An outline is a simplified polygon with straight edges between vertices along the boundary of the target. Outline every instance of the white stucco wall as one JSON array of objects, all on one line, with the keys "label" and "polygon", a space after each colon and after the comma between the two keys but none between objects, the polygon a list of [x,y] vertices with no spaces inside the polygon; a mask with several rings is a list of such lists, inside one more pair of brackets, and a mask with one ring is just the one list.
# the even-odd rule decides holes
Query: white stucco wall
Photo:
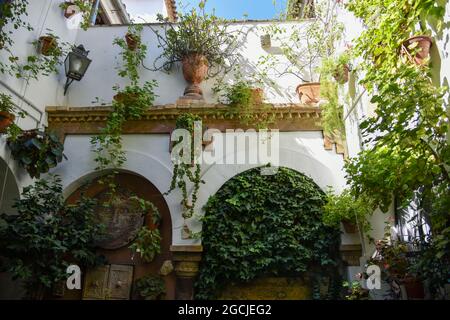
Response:
[{"label": "white stucco wall", "polygon": [[126,7],[127,12],[129,13],[131,18],[133,22],[138,23],[148,23],[157,22],[157,14],[161,14],[165,17],[167,17],[167,12],[165,2],[164,0],[122,0],[122,1]]},{"label": "white stucco wall", "polygon": [[[293,169],[310,177],[324,190],[330,185],[340,191],[345,184],[344,174],[342,168],[344,160],[342,155],[338,154],[333,150],[328,151],[323,148],[323,138],[321,132],[290,132],[280,133],[280,165]],[[122,169],[142,176],[150,181],[162,194],[169,189],[172,173],[172,164],[170,160],[169,145],[169,134],[154,134],[150,135],[125,135],[123,141],[128,160]],[[74,191],[84,182],[86,177],[92,176],[95,165],[90,143],[90,136],[80,135],[66,137],[65,150],[68,160],[61,163],[52,173],[59,174],[62,178],[66,195],[70,195]],[[201,186],[195,211],[200,214],[209,197],[217,192],[224,183],[234,176],[249,169],[267,163],[238,165],[222,164],[202,165],[202,178],[206,184]],[[173,230],[173,244],[190,244],[199,242],[191,239],[185,240],[181,238],[181,231],[184,222],[180,205],[181,195],[178,189],[165,197],[171,214]],[[197,216],[186,221],[192,231],[196,232],[202,230]],[[358,239],[350,235],[344,235],[342,243],[357,243]],[[221,139],[215,138],[213,147],[218,150],[222,149]],[[236,149],[236,153],[243,153],[245,149]]]}]

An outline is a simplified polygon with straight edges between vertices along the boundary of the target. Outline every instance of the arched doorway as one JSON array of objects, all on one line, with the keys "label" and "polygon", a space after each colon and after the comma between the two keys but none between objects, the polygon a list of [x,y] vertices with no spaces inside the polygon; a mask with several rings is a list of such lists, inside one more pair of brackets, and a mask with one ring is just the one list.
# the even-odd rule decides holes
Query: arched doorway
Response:
[{"label": "arched doorway", "polygon": [[322,221],[322,209],[325,199],[325,193],[311,179],[300,173],[282,166],[275,175],[262,175],[258,167],[239,174],[226,182],[206,204],[202,233],[203,257],[201,262],[199,278],[196,284],[196,297],[200,299],[218,298],[223,299],[303,299],[331,297],[339,281],[339,252],[340,236],[339,231],[324,225]]},{"label": "arched doorway", "polygon": [[[109,277],[117,276],[117,274],[126,272],[131,280],[131,289],[129,289],[130,294],[128,298],[124,288],[124,296],[117,299],[138,299],[139,297],[135,289],[136,280],[149,275],[159,275],[163,264],[166,270],[168,265],[172,258],[170,247],[172,239],[172,224],[169,210],[163,196],[153,184],[141,176],[136,174],[125,172],[121,172],[115,175],[115,184],[118,186],[117,191],[123,196],[135,195],[142,199],[150,201],[157,207],[161,217],[161,222],[159,226],[161,237],[161,253],[157,255],[153,261],[149,263],[142,260],[139,254],[133,254],[129,247],[136,233],[131,232],[126,229],[116,230],[107,228],[106,240],[102,240],[101,248],[98,249],[98,254],[103,255],[107,261],[108,270],[99,268],[95,273],[88,270],[85,274],[89,277],[90,281],[98,285],[98,281],[103,285],[108,285],[100,282]],[[109,191],[108,187],[104,184],[100,183],[98,178],[79,188],[67,198],[67,203],[74,203],[83,195],[91,198],[102,199]],[[171,273],[161,276],[164,280],[166,292],[165,299],[174,299],[175,295],[175,277],[172,271]],[[87,288],[83,288],[82,292],[75,290],[70,291],[65,290],[63,298],[68,299],[76,299],[87,298],[86,293]],[[99,206],[97,210],[99,214],[104,213],[104,209],[101,206],[101,201],[99,201]],[[145,217],[145,224],[151,224],[149,217]],[[91,285],[83,279],[83,287]],[[136,227],[136,220],[135,225],[131,227]]]},{"label": "arched doorway", "polygon": [[[15,200],[20,198],[19,189],[13,174],[4,160],[0,158],[0,212],[8,214],[17,214],[17,212],[13,206]],[[24,295],[24,291],[17,281],[13,281],[8,273],[0,273],[0,299],[20,299]]]}]

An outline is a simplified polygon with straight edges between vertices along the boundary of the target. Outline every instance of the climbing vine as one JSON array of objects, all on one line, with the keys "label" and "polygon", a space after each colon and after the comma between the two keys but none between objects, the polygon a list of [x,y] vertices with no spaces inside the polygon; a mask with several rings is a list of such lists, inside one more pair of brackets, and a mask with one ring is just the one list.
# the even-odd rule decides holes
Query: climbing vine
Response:
[{"label": "climbing vine", "polygon": [[[355,194],[365,193],[370,195],[383,210],[387,210],[394,197],[401,206],[405,206],[412,201],[417,190],[421,189],[422,203],[429,204],[423,207],[430,218],[433,238],[430,242],[427,238],[421,240],[433,246],[433,255],[445,265],[450,261],[450,215],[450,177],[449,173],[450,157],[450,148],[448,142],[449,116],[445,109],[443,97],[446,88],[441,88],[434,85],[429,62],[416,63],[414,58],[418,52],[418,47],[406,47],[405,40],[414,35],[432,33],[426,29],[426,21],[437,20],[435,26],[438,31],[442,25],[444,9],[436,1],[414,0],[354,0],[349,2],[348,9],[364,22],[366,28],[357,40],[355,51],[363,60],[361,67],[365,74],[361,82],[367,89],[373,103],[377,106],[373,117],[366,118],[360,125],[363,135],[366,148],[346,166],[347,178]],[[430,265],[429,261],[437,261],[424,256],[420,270],[416,270],[418,275],[430,273],[431,270],[446,270]],[[438,286],[443,284],[433,283]]]},{"label": "climbing vine", "polygon": [[[200,175],[201,171],[201,167],[199,163],[194,163],[195,156],[194,131],[195,121],[202,121],[199,116],[188,113],[184,113],[177,118],[176,125],[177,129],[187,129],[191,137],[190,152],[190,161],[174,161],[173,174],[170,187],[166,194],[168,194],[177,188],[181,190],[183,199],[181,203],[183,208],[183,218],[187,219],[193,216],[198,193],[201,183],[205,183],[201,179]],[[187,182],[193,183],[193,190],[190,198],[187,191]],[[183,142],[183,138],[181,137],[176,141],[174,142],[173,147]],[[183,157],[184,147],[177,156]]]},{"label": "climbing vine", "polygon": [[311,179],[290,169],[281,167],[276,175],[261,175],[259,167],[238,175],[226,182],[218,192],[210,198],[205,207],[205,214],[203,221],[202,242],[204,249],[204,255],[201,264],[200,273],[196,286],[196,297],[200,299],[216,298],[225,285],[233,281],[246,282],[261,276],[272,275],[306,275],[310,273],[313,282],[324,275],[332,276],[336,274],[340,237],[337,228],[325,226],[322,221],[322,208],[325,203],[325,195]]},{"label": "climbing vine", "polygon": [[[100,135],[92,137],[91,141],[95,154],[96,170],[113,169],[113,172],[108,176],[106,180],[101,180],[100,183],[108,183],[113,196],[115,190],[114,177],[118,169],[125,163],[126,159],[125,153],[122,148],[122,129],[125,122],[129,120],[136,120],[140,119],[146,110],[152,106],[155,98],[154,89],[156,86],[156,81],[146,81],[143,85],[139,85],[139,78],[138,67],[142,62],[146,55],[147,46],[140,44],[137,49],[130,49],[127,45],[126,41],[120,38],[115,38],[114,43],[122,49],[121,56],[123,60],[123,65],[118,68],[118,74],[122,77],[129,78],[131,83],[121,90],[119,86],[112,87],[117,93],[114,98],[112,105],[112,111],[107,118],[106,125],[103,129]],[[129,33],[133,33],[139,40],[142,27],[136,26],[129,26]]]}]

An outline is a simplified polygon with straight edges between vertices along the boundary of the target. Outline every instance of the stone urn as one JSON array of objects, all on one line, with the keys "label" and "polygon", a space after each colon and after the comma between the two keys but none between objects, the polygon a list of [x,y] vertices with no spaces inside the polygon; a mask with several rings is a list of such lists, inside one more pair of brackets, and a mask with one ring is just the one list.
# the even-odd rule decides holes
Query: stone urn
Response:
[{"label": "stone urn", "polygon": [[208,60],[204,55],[196,53],[192,53],[183,58],[182,63],[183,73],[185,80],[189,83],[185,90],[183,98],[195,100],[203,100],[203,93],[200,87],[200,85],[205,78],[207,74],[208,70]]},{"label": "stone urn", "polygon": [[299,84],[296,90],[299,96],[301,103],[306,104],[311,104],[318,103],[320,99],[320,83],[316,82],[311,82],[309,83]]}]

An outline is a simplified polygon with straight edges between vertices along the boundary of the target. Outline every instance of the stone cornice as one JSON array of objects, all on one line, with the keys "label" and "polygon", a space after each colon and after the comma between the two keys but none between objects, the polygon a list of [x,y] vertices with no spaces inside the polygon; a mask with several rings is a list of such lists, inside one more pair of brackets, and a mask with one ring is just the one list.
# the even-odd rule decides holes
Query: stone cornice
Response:
[{"label": "stone cornice", "polygon": [[[206,128],[215,128],[223,131],[230,129],[257,127],[258,119],[270,117],[275,120],[268,128],[277,129],[281,132],[298,131],[315,131],[322,130],[320,123],[320,117],[321,111],[319,107],[299,104],[277,104],[253,109],[251,114],[254,120],[255,126],[243,126],[238,115],[230,112],[230,107],[223,105],[198,103],[186,105],[174,104],[153,107],[147,111],[141,120],[127,121],[123,129],[124,134],[170,133],[174,129],[176,118],[182,113],[189,112],[200,116]],[[103,107],[46,107],[49,129],[57,133],[62,139],[69,134],[94,134],[99,133],[112,108]]]}]

